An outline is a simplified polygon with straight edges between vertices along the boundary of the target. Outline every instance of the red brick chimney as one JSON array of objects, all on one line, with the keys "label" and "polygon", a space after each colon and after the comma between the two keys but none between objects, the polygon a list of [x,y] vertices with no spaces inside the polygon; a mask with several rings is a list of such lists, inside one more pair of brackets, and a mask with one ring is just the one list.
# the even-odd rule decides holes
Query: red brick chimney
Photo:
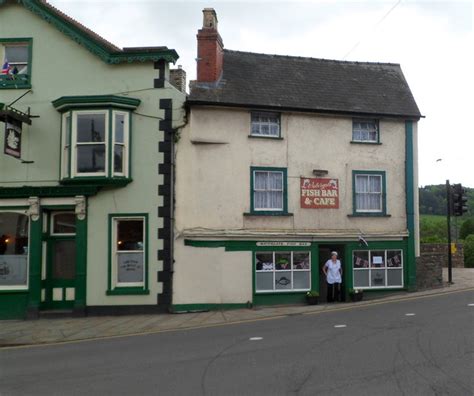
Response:
[{"label": "red brick chimney", "polygon": [[218,32],[217,28],[218,22],[216,13],[213,8],[205,8],[203,11],[203,25],[202,29],[198,30],[197,39],[197,82],[216,82],[221,78],[223,63],[223,42],[221,37]]}]

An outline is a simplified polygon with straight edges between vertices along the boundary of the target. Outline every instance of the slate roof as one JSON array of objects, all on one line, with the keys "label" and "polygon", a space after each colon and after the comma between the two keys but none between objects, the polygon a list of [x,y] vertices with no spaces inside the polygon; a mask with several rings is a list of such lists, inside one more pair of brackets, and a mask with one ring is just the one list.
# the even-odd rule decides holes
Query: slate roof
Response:
[{"label": "slate roof", "polygon": [[217,105],[267,108],[347,114],[374,115],[420,118],[421,115],[399,64],[343,61],[253,53],[228,50],[224,50],[223,76],[217,84],[196,83],[192,86],[188,104],[212,104]]}]

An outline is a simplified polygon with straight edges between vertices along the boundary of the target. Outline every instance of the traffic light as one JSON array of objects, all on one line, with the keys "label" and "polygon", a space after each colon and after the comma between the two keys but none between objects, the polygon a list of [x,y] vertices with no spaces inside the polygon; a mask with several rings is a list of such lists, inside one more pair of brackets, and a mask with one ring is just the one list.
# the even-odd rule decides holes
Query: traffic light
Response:
[{"label": "traffic light", "polygon": [[460,184],[453,184],[451,192],[452,212],[454,216],[461,216],[468,211],[467,202],[466,189]]}]

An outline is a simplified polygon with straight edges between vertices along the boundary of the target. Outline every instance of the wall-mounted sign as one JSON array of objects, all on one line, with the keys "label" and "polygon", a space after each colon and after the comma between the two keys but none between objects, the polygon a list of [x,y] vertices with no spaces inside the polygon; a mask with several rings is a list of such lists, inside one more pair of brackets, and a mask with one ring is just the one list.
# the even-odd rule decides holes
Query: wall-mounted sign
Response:
[{"label": "wall-mounted sign", "polygon": [[5,123],[4,153],[13,157],[17,158],[21,158],[21,142],[22,122],[8,117]]},{"label": "wall-mounted sign", "polygon": [[335,209],[339,208],[339,196],[338,179],[324,178],[301,178],[301,208],[318,209]]},{"label": "wall-mounted sign", "polygon": [[307,246],[311,246],[311,242],[257,242],[256,245],[261,247],[266,246],[275,246],[290,247]]}]

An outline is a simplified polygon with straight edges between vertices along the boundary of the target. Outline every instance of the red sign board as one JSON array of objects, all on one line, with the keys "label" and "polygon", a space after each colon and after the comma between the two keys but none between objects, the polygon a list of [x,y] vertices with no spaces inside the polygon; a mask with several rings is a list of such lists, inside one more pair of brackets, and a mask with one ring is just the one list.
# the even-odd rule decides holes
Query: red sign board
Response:
[{"label": "red sign board", "polygon": [[316,209],[339,209],[339,196],[338,179],[324,178],[301,178],[301,208]]}]

